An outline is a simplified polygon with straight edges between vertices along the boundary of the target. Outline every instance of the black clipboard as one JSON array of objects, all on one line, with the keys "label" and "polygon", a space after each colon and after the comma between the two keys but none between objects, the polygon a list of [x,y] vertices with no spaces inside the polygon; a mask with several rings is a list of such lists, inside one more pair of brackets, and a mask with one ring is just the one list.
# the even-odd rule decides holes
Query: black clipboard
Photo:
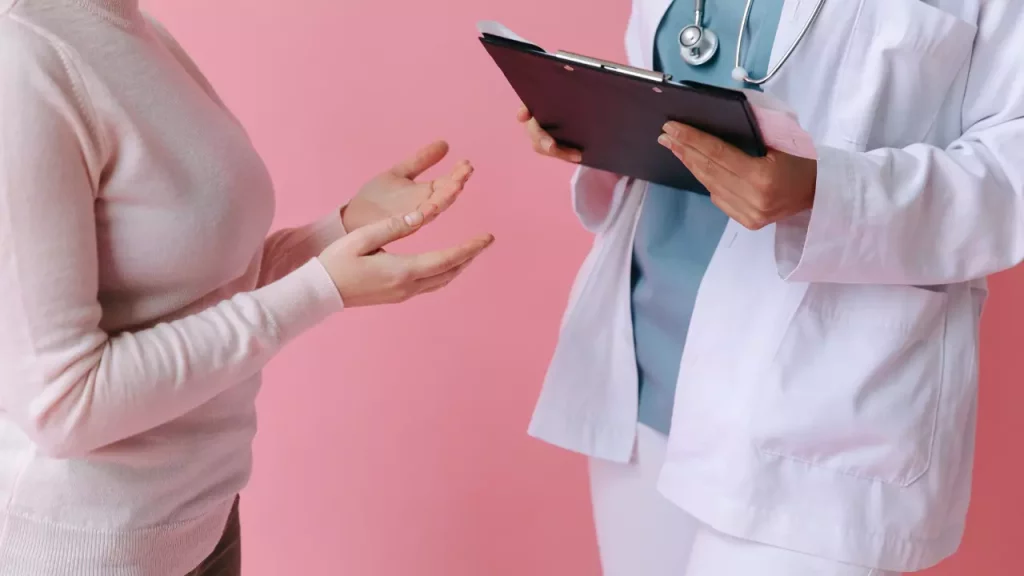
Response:
[{"label": "black clipboard", "polygon": [[671,120],[690,125],[719,137],[755,157],[765,156],[766,148],[752,109],[744,93],[693,82],[676,83],[667,75],[566,52],[549,53],[536,45],[484,32],[479,39],[521,100],[545,129],[562,145],[582,150],[582,165],[697,193],[708,194],[706,189],[679,160],[657,142],[664,124]]}]

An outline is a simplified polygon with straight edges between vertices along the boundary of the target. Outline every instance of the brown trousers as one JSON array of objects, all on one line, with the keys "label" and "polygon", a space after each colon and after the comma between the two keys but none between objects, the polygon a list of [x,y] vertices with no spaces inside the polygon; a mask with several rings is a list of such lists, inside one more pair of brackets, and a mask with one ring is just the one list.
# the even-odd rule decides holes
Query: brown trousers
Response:
[{"label": "brown trousers", "polygon": [[239,500],[236,498],[221,539],[212,553],[196,568],[185,576],[241,576],[241,540],[239,514]]}]

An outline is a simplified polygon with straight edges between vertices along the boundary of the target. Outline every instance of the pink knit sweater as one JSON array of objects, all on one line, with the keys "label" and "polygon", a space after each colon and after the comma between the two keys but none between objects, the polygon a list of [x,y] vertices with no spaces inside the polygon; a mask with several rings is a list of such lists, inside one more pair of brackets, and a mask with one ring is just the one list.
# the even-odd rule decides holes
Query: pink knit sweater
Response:
[{"label": "pink knit sweater", "polygon": [[135,0],[0,0],[0,575],[148,576],[185,574],[214,549],[234,497],[249,479],[260,368],[289,340],[343,307],[335,287],[315,256],[343,232],[337,210],[319,223],[266,237],[275,210],[271,180],[246,135],[181,48],[154,23],[142,18]]}]

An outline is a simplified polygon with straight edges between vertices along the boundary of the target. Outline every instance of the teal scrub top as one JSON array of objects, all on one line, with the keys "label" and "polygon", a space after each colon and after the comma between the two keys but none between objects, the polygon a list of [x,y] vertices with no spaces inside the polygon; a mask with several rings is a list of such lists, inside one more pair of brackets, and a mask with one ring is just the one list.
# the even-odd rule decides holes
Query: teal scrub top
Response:
[{"label": "teal scrub top", "polygon": [[[705,196],[687,191],[651,184],[640,216],[633,250],[631,303],[639,385],[639,422],[666,434],[669,430],[682,352],[699,286],[729,218]],[[675,0],[663,18],[656,36],[655,68],[672,75],[674,80],[692,80],[728,88],[757,88],[732,79],[737,36],[745,5],[743,0],[707,0],[703,25],[719,34],[720,50],[712,61],[700,67],[690,66],[681,59],[678,35],[684,27],[694,22],[694,2],[687,0]],[[756,0],[753,5],[744,40],[743,65],[755,79],[766,75],[784,0]]]}]

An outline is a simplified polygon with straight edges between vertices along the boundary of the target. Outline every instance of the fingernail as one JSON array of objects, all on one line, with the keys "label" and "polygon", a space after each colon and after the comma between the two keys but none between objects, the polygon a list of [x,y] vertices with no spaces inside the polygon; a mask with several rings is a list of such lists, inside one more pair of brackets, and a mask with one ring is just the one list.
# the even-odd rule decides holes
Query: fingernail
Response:
[{"label": "fingernail", "polygon": [[578,152],[571,154],[571,160],[575,163],[580,163],[582,160],[582,154]]},{"label": "fingernail", "polygon": [[416,211],[405,215],[404,220],[408,226],[416,226],[422,223],[424,219],[424,215],[421,211]]},{"label": "fingernail", "polygon": [[550,138],[544,138],[541,142],[542,148],[546,151],[550,151],[554,146],[554,140]]},{"label": "fingernail", "polygon": [[663,131],[670,135],[674,136],[678,135],[679,130],[677,124],[670,122],[663,125]]},{"label": "fingernail", "polygon": [[672,142],[671,138],[664,134],[658,137],[658,143],[667,148],[671,148]]}]

